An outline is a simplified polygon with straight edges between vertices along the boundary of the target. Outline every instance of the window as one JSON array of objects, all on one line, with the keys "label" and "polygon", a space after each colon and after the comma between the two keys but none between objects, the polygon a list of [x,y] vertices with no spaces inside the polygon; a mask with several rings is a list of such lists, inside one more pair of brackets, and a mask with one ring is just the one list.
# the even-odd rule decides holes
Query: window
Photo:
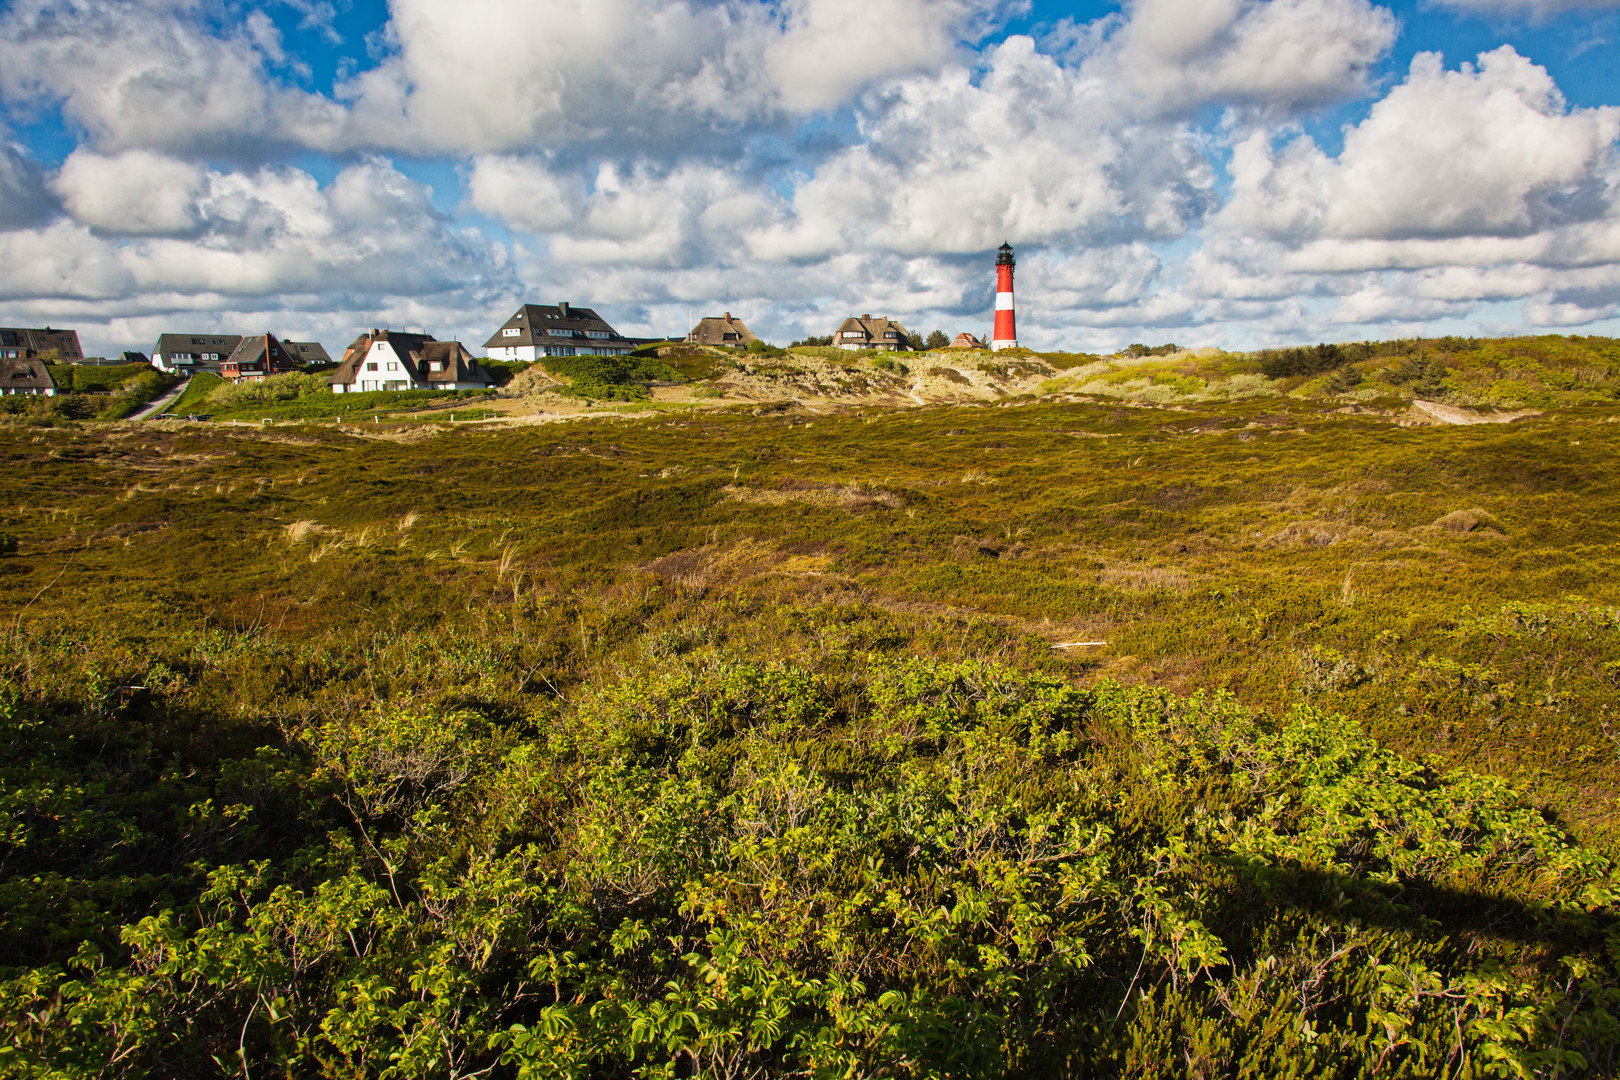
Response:
[{"label": "window", "polygon": [[847,339],[856,338],[864,338],[866,335],[864,331],[843,331],[842,336]]},{"label": "window", "polygon": [[428,370],[434,372],[439,372],[444,370],[444,364],[440,361],[430,361],[428,364]]},{"label": "window", "polygon": [[389,361],[387,370],[392,371],[399,371],[399,365],[397,361]]},{"label": "window", "polygon": [[886,331],[883,335],[885,339],[894,339],[898,338],[898,333],[894,331]]},{"label": "window", "polygon": [[575,337],[577,332],[571,329],[555,328],[548,331],[552,336],[563,337]]},{"label": "window", "polygon": [[366,371],[379,371],[379,364],[375,362],[369,362],[366,366]]},{"label": "window", "polygon": [[508,337],[514,337],[519,336],[521,332],[521,328],[503,328],[502,335]]},{"label": "window", "polygon": [[611,333],[604,331],[587,331],[587,336],[591,338],[606,339],[611,338]]}]

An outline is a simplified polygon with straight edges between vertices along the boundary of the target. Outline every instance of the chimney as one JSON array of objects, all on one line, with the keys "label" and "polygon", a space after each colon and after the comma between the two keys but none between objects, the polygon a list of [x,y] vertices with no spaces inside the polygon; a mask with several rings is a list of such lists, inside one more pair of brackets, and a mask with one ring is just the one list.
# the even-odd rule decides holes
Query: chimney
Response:
[{"label": "chimney", "polygon": [[861,317],[862,320],[870,320],[873,316],[869,313],[863,313]]},{"label": "chimney", "polygon": [[565,319],[570,317],[569,306],[569,302],[563,301],[558,303],[560,317]]},{"label": "chimney", "polygon": [[728,310],[724,315],[724,321],[728,322],[732,321],[732,315]]}]

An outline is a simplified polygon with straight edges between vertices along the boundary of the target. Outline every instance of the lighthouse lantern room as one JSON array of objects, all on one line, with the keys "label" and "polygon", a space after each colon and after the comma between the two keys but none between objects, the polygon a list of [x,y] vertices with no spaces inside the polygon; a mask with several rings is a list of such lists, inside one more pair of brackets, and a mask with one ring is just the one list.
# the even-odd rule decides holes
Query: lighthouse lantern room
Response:
[{"label": "lighthouse lantern room", "polygon": [[992,351],[1018,347],[1015,321],[1013,291],[1013,279],[1015,260],[1012,247],[1004,241],[999,250],[997,260],[997,288],[995,318],[991,344]]}]

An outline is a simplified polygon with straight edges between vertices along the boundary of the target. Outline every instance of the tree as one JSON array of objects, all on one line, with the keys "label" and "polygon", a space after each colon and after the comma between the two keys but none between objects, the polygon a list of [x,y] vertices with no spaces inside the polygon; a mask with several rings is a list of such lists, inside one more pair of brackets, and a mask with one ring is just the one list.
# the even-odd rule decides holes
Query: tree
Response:
[{"label": "tree", "polygon": [[907,346],[913,351],[923,351],[925,347],[925,340],[923,336],[920,332],[911,332],[907,334]]},{"label": "tree", "polygon": [[925,343],[927,349],[932,350],[942,349],[948,347],[949,343],[949,339],[940,329],[934,329],[928,336]]}]

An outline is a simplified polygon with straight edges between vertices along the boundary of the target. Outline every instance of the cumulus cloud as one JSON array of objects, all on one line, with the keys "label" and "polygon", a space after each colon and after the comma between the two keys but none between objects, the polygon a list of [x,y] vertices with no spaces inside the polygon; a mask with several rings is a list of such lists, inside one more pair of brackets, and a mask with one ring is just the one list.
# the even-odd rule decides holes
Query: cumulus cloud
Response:
[{"label": "cumulus cloud", "polygon": [[109,158],[81,148],[67,157],[51,184],[67,212],[80,223],[108,232],[138,234],[185,234],[195,229],[200,219],[197,202],[207,185],[203,168],[146,150],[132,150]]},{"label": "cumulus cloud", "polygon": [[959,66],[938,75],[895,80],[862,103],[862,142],[832,157],[795,188],[789,213],[746,237],[752,254],[766,260],[811,260],[852,247],[916,255],[985,251],[1003,242],[1056,241],[1118,230],[1176,236],[1204,213],[1213,179],[1209,165],[1191,145],[1188,131],[1175,125],[1109,126],[1097,112],[1098,86],[1036,50],[1031,38],[1015,36],[990,51],[982,78]]},{"label": "cumulus cloud", "polygon": [[1294,110],[1358,94],[1365,89],[1369,71],[1392,45],[1399,26],[1390,11],[1363,0],[1132,0],[1123,18],[1077,38],[1076,51],[1083,59],[1082,70],[1088,77],[1113,89],[1114,107],[1179,110],[1216,102]]},{"label": "cumulus cloud", "polygon": [[719,139],[790,116],[844,105],[862,89],[893,75],[931,68],[947,59],[965,35],[980,33],[997,0],[790,0],[764,4],[735,0],[473,0],[452,6],[433,0],[394,0],[387,37],[394,51],[383,63],[349,81],[338,93],[349,109],[340,123],[313,122],[303,130],[313,144],[478,152],[530,151],[544,143],[612,144],[664,149]]},{"label": "cumulus cloud", "polygon": [[262,17],[245,20],[238,29],[216,34],[207,24],[221,13],[207,0],[16,0],[0,19],[0,94],[15,102],[57,102],[70,120],[86,129],[101,151],[141,148],[168,150],[248,146],[261,139],[294,139],[293,128],[307,128],[332,107],[311,96],[276,86],[265,65],[280,48],[272,26]]},{"label": "cumulus cloud", "polygon": [[[175,174],[190,184],[190,200],[141,210],[135,193],[180,163],[87,155],[68,162],[57,179],[67,205],[90,221],[61,220],[44,227],[0,232],[0,299],[25,309],[47,303],[55,313],[85,312],[98,320],[141,312],[212,312],[229,323],[229,312],[291,311],[278,325],[329,322],[333,311],[356,310],[367,326],[387,312],[418,324],[441,318],[455,329],[468,314],[504,308],[518,290],[503,248],[454,227],[432,208],[428,191],[383,160],[368,160],[344,169],[325,187],[304,171],[284,167],[235,172],[183,168]],[[86,194],[98,177],[112,176],[123,166],[135,179],[97,199]],[[168,323],[194,321],[190,316],[170,314]],[[170,227],[183,224],[190,230],[182,236]],[[107,235],[105,225],[125,235]]]},{"label": "cumulus cloud", "polygon": [[782,5],[784,31],[768,40],[763,56],[772,84],[783,106],[793,112],[813,111],[842,105],[876,79],[934,69],[950,58],[962,32],[993,5],[976,4],[968,0],[786,0]]},{"label": "cumulus cloud", "polygon": [[38,223],[48,217],[54,208],[54,203],[46,190],[43,169],[20,147],[6,143],[0,143],[0,229],[19,228]]},{"label": "cumulus cloud", "polygon": [[1229,161],[1232,195],[1211,224],[1203,248],[1188,259],[1185,281],[1195,295],[1281,302],[1290,296],[1336,297],[1320,314],[1326,325],[1373,325],[1463,318],[1480,304],[1521,300],[1529,322],[1561,326],[1610,316],[1615,302],[1605,285],[1620,256],[1620,174],[1613,149],[1620,134],[1620,108],[1569,108],[1547,72],[1504,45],[1451,72],[1434,53],[1415,56],[1408,77],[1373,106],[1365,120],[1346,129],[1341,153],[1329,158],[1309,136],[1297,135],[1277,147],[1275,131],[1259,130],[1236,143]]},{"label": "cumulus cloud", "polygon": [[1274,153],[1269,132],[1256,132],[1234,150],[1231,162],[1234,194],[1221,216],[1226,227],[1282,238],[1394,239],[1461,236],[1523,236],[1561,224],[1606,216],[1610,208],[1607,188],[1612,146],[1620,130],[1620,108],[1569,109],[1545,70],[1504,46],[1455,71],[1444,70],[1440,56],[1424,52],[1415,57],[1407,80],[1374,106],[1366,120],[1345,132],[1343,152],[1334,161],[1303,135]]}]

